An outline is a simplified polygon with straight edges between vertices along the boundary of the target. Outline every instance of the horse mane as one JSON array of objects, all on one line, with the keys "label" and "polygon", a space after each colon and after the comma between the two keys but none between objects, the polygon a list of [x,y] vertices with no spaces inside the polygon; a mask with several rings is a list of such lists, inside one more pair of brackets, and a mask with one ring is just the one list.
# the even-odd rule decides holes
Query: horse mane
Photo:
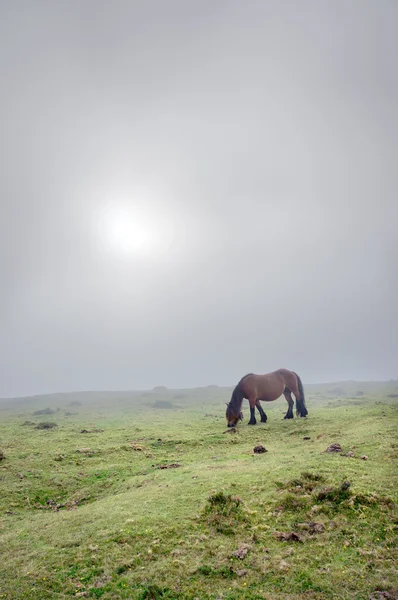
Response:
[{"label": "horse mane", "polygon": [[246,378],[250,375],[252,375],[252,373],[250,373],[241,378],[241,379],[233,390],[230,402],[229,402],[228,406],[235,411],[238,410],[240,411],[243,399],[243,395],[241,389],[241,385]]}]

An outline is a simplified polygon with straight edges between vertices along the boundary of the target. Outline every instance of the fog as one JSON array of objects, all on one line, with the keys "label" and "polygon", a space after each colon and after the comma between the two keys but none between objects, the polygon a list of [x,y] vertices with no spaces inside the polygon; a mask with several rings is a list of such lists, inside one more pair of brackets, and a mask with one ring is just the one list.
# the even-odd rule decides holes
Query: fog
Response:
[{"label": "fog", "polygon": [[0,397],[60,391],[142,389],[160,385],[179,387],[236,383],[246,372],[268,372],[284,366],[295,371],[307,382],[386,379],[398,377],[398,193],[398,35],[398,4],[391,0],[269,0],[263,1],[203,0],[93,1],[2,0],[0,8],[0,133]]}]

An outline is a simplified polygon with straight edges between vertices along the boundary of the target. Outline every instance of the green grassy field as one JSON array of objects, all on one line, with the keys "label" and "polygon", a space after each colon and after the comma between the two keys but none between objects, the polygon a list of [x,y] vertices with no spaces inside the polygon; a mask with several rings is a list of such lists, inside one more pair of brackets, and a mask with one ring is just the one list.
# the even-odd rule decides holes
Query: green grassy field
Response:
[{"label": "green grassy field", "polygon": [[[235,433],[226,431],[224,412],[231,391],[215,388],[173,392],[58,395],[0,403],[0,448],[5,458],[0,461],[0,528],[1,544],[0,599],[84,598],[183,599],[360,599],[397,597],[398,582],[396,545],[398,528],[397,497],[397,383],[384,384],[341,384],[306,387],[309,418],[284,421],[286,403],[283,398],[265,407],[269,422],[248,428],[249,407],[244,404],[245,420]],[[323,452],[332,442],[341,444],[342,453]],[[36,429],[41,422],[55,422],[53,429]],[[255,445],[262,444],[268,452],[253,454]],[[35,410],[50,408],[53,414],[34,415]],[[382,597],[376,590],[390,593]]]}]

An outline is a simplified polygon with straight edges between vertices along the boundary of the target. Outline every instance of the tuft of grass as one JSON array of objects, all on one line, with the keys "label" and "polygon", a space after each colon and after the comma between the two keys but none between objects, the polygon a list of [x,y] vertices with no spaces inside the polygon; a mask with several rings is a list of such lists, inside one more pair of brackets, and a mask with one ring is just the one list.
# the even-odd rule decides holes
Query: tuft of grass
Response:
[{"label": "tuft of grass", "polygon": [[241,498],[222,492],[217,492],[208,497],[206,505],[203,512],[206,523],[220,533],[229,534],[233,534],[235,529],[243,522],[248,522],[248,518],[242,509],[242,502]]},{"label": "tuft of grass", "polygon": [[139,600],[157,600],[165,598],[176,599],[180,596],[168,588],[162,588],[156,585],[150,585],[143,589],[138,596]]},{"label": "tuft of grass", "polygon": [[338,505],[347,500],[351,497],[351,489],[350,491],[351,483],[348,481],[344,481],[338,486],[332,486],[326,487],[319,491],[315,496],[316,501],[321,502],[327,502],[334,505]]}]

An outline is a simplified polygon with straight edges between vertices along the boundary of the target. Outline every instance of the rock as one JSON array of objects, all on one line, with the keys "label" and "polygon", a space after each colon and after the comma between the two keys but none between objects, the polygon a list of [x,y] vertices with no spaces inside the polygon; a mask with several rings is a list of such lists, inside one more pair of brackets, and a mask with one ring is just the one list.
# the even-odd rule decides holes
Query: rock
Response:
[{"label": "rock", "polygon": [[350,457],[354,457],[355,455],[353,451],[348,451],[350,452],[345,453],[345,456]]},{"label": "rock", "polygon": [[255,446],[253,450],[254,453],[259,454],[267,452],[266,448],[260,444],[256,446]]},{"label": "rock", "polygon": [[333,443],[324,451],[327,452],[341,452],[342,450],[341,445],[337,443]]},{"label": "rock", "polygon": [[366,455],[362,455],[361,458],[363,460],[368,460],[368,456]]},{"label": "rock", "polygon": [[310,440],[311,439],[310,436],[305,436],[304,435],[303,440],[307,441],[305,440]]}]

